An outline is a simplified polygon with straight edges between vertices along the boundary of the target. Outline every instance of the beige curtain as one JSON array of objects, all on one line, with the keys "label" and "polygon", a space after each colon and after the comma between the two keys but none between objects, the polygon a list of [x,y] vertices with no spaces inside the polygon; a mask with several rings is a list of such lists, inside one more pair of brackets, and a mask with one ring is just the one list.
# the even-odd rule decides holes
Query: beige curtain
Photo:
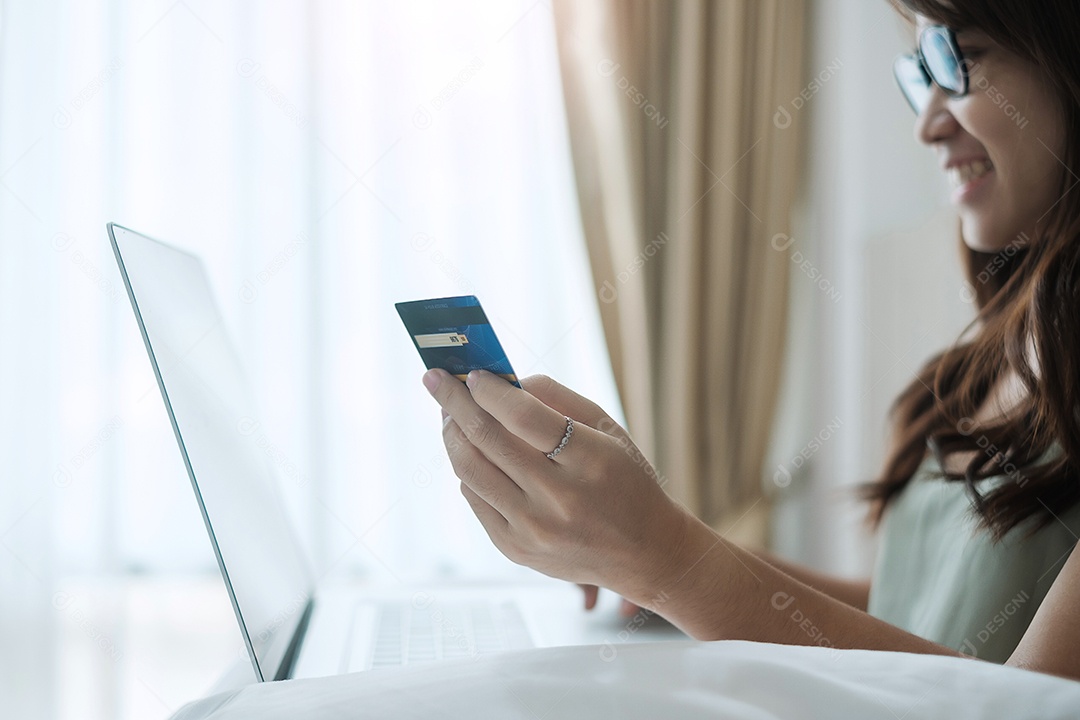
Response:
[{"label": "beige curtain", "polygon": [[583,222],[605,332],[630,432],[644,453],[654,461],[669,493],[727,536],[753,547],[765,546],[769,508],[763,468],[777,399],[786,322],[789,258],[782,236],[789,234],[789,213],[797,179],[804,7],[801,0],[554,0],[561,69]]}]

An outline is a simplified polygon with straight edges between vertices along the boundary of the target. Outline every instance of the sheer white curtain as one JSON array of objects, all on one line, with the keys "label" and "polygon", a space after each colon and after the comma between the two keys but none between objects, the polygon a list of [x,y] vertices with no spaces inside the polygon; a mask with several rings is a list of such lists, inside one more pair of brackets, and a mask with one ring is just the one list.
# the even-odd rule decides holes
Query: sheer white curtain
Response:
[{"label": "sheer white curtain", "polygon": [[621,419],[599,323],[575,203],[549,7],[529,0],[224,3],[207,0],[39,0],[4,3],[0,41],[0,673],[17,708],[56,714],[57,627],[71,578],[216,572],[213,559],[104,231],[110,219],[201,254],[263,410],[262,424],[236,442],[258,442],[282,473],[289,508],[319,572],[343,571],[390,582],[420,577],[524,575],[495,551],[463,500],[441,445],[439,410],[420,385],[421,365],[391,304],[398,300],[475,292],[484,302],[519,374],[546,372],[593,398]]}]

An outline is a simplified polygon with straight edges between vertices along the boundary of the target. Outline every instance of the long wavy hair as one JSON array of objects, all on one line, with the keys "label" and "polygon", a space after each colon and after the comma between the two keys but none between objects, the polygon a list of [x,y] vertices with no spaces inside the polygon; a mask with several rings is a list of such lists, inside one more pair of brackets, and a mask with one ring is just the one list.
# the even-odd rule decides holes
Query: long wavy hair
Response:
[{"label": "long wavy hair", "polygon": [[[1080,190],[1070,194],[1080,179],[1080,57],[1075,40],[1080,36],[1080,2],[1070,0],[890,0],[911,21],[916,13],[954,29],[980,29],[1001,47],[1034,64],[1055,91],[1065,132],[1058,200],[1032,234],[994,254],[970,250],[960,237],[960,250],[978,315],[953,345],[930,359],[891,405],[892,443],[880,476],[858,487],[859,495],[870,502],[869,524],[877,528],[890,502],[900,494],[930,450],[938,458],[944,480],[965,483],[981,527],[997,541],[1024,523],[1028,538],[1080,501]],[[992,388],[1012,370],[1024,387],[1024,400],[1010,412],[976,429],[972,419]],[[955,453],[974,453],[962,473],[945,471],[947,457]],[[979,487],[984,479],[1004,475],[1007,480],[989,489]]]}]

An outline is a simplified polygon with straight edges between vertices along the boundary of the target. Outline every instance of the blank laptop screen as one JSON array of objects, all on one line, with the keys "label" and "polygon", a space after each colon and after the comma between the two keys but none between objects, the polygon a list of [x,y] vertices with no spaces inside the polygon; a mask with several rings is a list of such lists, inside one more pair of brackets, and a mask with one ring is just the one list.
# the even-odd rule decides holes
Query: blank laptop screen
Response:
[{"label": "blank laptop screen", "polygon": [[111,238],[187,469],[211,538],[259,679],[273,679],[312,592],[312,575],[285,511],[276,470],[252,435],[258,418],[247,383],[214,300],[205,271],[199,258],[113,224]]}]

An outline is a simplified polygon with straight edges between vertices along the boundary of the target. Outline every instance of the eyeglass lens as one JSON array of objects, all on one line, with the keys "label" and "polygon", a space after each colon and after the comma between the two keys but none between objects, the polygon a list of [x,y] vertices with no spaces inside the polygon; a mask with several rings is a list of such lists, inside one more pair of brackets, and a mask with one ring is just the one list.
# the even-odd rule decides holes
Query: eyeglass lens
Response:
[{"label": "eyeglass lens", "polygon": [[935,83],[950,95],[960,95],[966,91],[962,57],[949,30],[939,25],[925,29],[919,38],[919,51],[922,57],[922,63],[917,56],[901,56],[894,65],[894,73],[901,90],[917,115],[922,112],[929,100],[931,92],[931,82]]},{"label": "eyeglass lens", "polygon": [[942,27],[930,27],[921,35],[920,48],[932,79],[946,91],[956,94],[963,92],[963,79],[962,60],[957,49],[951,39],[949,31]]}]

